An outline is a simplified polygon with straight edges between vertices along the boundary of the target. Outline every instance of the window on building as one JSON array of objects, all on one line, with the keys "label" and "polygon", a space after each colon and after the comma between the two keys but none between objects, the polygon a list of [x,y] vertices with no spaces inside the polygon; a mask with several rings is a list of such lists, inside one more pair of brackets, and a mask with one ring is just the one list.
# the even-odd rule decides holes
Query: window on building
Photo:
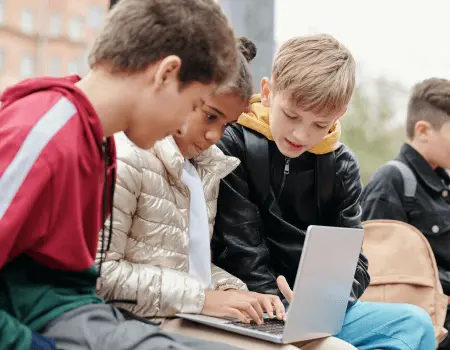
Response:
[{"label": "window on building", "polygon": [[4,21],[4,2],[5,2],[4,0],[0,0],[0,23],[3,23]]},{"label": "window on building", "polygon": [[54,57],[50,60],[49,67],[49,74],[52,76],[59,76],[60,74],[60,69],[61,67],[59,58],[55,57]]},{"label": "window on building", "polygon": [[79,41],[82,39],[83,33],[83,20],[80,18],[72,18],[69,23],[69,38],[74,41]]},{"label": "window on building", "polygon": [[34,29],[34,14],[31,10],[27,9],[23,11],[22,10],[20,24],[21,29],[23,32],[28,34],[33,33]]},{"label": "window on building", "polygon": [[105,9],[101,7],[97,6],[93,6],[89,8],[88,19],[88,24],[90,28],[94,29],[98,29],[102,26],[105,14]]},{"label": "window on building", "polygon": [[62,14],[57,12],[52,14],[50,20],[49,35],[52,37],[57,37],[61,35],[62,29]]},{"label": "window on building", "polygon": [[22,79],[31,78],[34,74],[35,63],[34,56],[31,54],[26,54],[22,56],[20,66],[20,74]]}]

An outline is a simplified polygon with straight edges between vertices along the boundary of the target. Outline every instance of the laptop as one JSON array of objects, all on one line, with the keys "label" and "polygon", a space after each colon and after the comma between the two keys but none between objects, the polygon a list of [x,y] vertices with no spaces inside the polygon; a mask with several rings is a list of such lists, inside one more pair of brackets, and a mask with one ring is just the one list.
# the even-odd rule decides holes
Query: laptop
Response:
[{"label": "laptop", "polygon": [[325,337],[337,334],[341,330],[363,241],[364,233],[363,229],[344,228],[316,226],[308,226],[306,237],[297,273],[291,302],[286,320],[270,319],[265,315],[264,325],[259,325],[252,321],[249,325],[239,321],[192,314],[177,314],[178,317],[213,327],[275,343],[286,344]]}]

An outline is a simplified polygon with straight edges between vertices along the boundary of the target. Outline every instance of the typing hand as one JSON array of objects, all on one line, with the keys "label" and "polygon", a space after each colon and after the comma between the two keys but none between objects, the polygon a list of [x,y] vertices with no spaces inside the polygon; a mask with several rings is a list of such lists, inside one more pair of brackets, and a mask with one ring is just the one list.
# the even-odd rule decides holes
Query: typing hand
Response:
[{"label": "typing hand", "polygon": [[284,318],[285,308],[279,297],[275,295],[266,294],[262,294],[254,292],[248,291],[242,291],[238,290],[236,292],[256,298],[266,314],[272,319],[275,317],[281,320]]},{"label": "typing hand", "polygon": [[235,318],[244,323],[249,323],[248,316],[258,324],[263,324],[263,309],[257,297],[234,290],[219,291],[207,290],[205,293],[205,300],[202,314],[217,317],[230,317]]}]

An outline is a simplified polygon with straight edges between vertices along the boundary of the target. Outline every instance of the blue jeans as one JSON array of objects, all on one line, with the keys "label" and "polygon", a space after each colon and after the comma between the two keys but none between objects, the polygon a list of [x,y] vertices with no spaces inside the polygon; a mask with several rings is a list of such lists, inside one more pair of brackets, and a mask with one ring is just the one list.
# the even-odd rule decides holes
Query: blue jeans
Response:
[{"label": "blue jeans", "polygon": [[349,343],[361,350],[373,350],[377,349],[390,350],[432,350],[436,349],[436,343],[433,324],[428,314],[420,308],[413,305],[384,303],[366,302],[359,301],[347,310],[342,330],[335,336]]}]

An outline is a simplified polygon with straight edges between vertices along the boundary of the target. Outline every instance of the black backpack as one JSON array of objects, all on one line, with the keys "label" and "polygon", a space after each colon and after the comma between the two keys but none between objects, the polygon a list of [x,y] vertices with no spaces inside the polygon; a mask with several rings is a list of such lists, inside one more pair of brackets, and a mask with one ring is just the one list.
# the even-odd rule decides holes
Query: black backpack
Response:
[{"label": "black backpack", "polygon": [[[259,206],[263,206],[265,204],[271,189],[270,179],[269,148],[269,143],[267,139],[255,131],[244,127],[243,129],[245,145],[245,166],[255,188],[257,193],[257,198]],[[323,215],[332,201],[336,176],[328,176],[328,174],[336,174],[336,167],[335,152],[325,154],[316,157],[315,172],[315,188],[319,218]]]}]

